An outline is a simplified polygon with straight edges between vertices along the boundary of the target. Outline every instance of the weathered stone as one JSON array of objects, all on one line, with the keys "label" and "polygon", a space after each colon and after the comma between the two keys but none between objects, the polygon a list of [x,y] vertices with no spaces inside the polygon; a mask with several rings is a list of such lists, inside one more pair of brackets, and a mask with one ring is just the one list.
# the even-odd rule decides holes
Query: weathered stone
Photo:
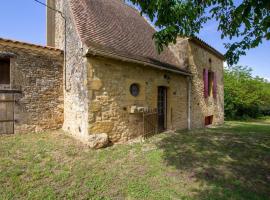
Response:
[{"label": "weathered stone", "polygon": [[103,134],[97,134],[89,135],[89,138],[87,144],[90,148],[98,149],[106,147],[109,143],[108,135],[105,133],[101,133]]},{"label": "weathered stone", "polygon": [[109,121],[102,121],[98,122],[93,123],[95,124],[90,125],[90,132],[91,134],[104,133],[110,133],[112,130],[114,125],[113,122]]},{"label": "weathered stone", "polygon": [[89,124],[95,119],[95,115],[89,115],[88,112],[91,109],[88,106],[88,102],[91,98],[91,95],[95,95],[90,91],[88,91],[89,80],[88,82],[88,67],[87,58],[84,57],[85,51],[86,50],[85,45],[81,42],[74,24],[74,20],[70,12],[69,1],[61,0],[55,1],[55,8],[62,11],[65,15],[67,27],[66,33],[67,37],[67,43],[64,42],[65,36],[65,24],[61,15],[55,14],[55,46],[60,49],[65,49],[65,44],[67,49],[66,56],[66,81],[67,85],[64,98],[65,99],[64,108],[64,112],[65,120],[63,125],[63,129],[68,132],[72,134],[74,137],[86,142],[88,137]]},{"label": "weathered stone", "polygon": [[100,90],[102,86],[102,81],[98,79],[94,79],[94,80],[89,81],[89,85],[90,89],[95,90]]},{"label": "weathered stone", "polygon": [[[93,78],[101,79],[103,83],[103,90],[95,95],[91,102],[89,100],[89,108],[98,101],[102,106],[102,107],[95,119],[97,123],[90,123],[89,134],[103,132],[108,133],[110,141],[114,143],[119,142],[123,142],[141,136],[143,133],[143,123],[142,113],[139,112],[132,114],[132,108],[136,107],[143,111],[146,108],[156,108],[157,104],[157,96],[158,86],[165,84],[169,88],[168,93],[168,100],[167,127],[170,129],[187,129],[187,81],[185,77],[173,73],[156,70],[152,68],[114,61],[108,59],[96,58],[92,57],[89,61],[90,65],[95,72]],[[138,97],[131,96],[129,89],[131,83],[138,83],[140,86],[140,93]],[[103,120],[110,121],[109,129],[107,124],[99,123],[99,121],[105,121]],[[164,73],[171,77],[170,81],[164,80]],[[93,111],[89,110],[89,115]],[[107,65],[108,61],[112,64]],[[114,70],[114,74],[110,72]],[[107,91],[107,95],[103,94]]]},{"label": "weathered stone", "polygon": [[[63,56],[60,51],[51,50],[44,48],[42,50],[34,45],[29,45],[25,44],[23,45],[15,44],[11,42],[3,44],[0,41],[0,51],[8,52],[15,55],[10,58],[10,84],[7,88],[17,89],[21,91],[21,94],[16,94],[15,97],[17,102],[15,105],[15,117],[16,121],[15,126],[15,133],[40,132],[49,129],[56,129],[62,127],[64,118],[63,113],[63,105],[64,101],[63,94]],[[7,89],[1,85],[0,85],[0,89]]]},{"label": "weathered stone", "polygon": [[[213,121],[213,125],[219,125],[224,123],[224,87],[223,78],[224,74],[223,69],[223,60],[219,58],[209,51],[197,44],[191,42],[188,44],[189,48],[189,69],[193,75],[192,82],[192,98],[193,96],[191,113],[192,119],[192,129],[204,127],[205,123],[205,117],[213,115],[214,116]],[[207,98],[204,97],[204,93],[203,70],[205,69],[212,70],[216,74],[217,78],[217,98],[215,99],[212,95]]]},{"label": "weathered stone", "polygon": [[101,110],[102,106],[100,102],[98,101],[94,101],[91,103],[90,110],[92,112],[97,112]]}]

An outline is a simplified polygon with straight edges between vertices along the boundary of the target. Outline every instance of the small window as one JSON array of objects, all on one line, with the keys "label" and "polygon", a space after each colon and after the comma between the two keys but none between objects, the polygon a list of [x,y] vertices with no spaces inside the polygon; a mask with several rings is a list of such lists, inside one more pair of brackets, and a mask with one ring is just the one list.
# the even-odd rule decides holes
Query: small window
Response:
[{"label": "small window", "polygon": [[204,89],[204,97],[207,98],[211,96],[213,96],[216,100],[217,94],[217,74],[214,72],[207,69],[204,69],[203,72]]},{"label": "small window", "polygon": [[130,92],[132,96],[137,97],[138,96],[140,92],[140,88],[138,84],[136,83],[132,83],[134,84],[131,84],[130,88]]},{"label": "small window", "polygon": [[205,117],[205,126],[211,125],[213,122],[213,115]]},{"label": "small window", "polygon": [[214,73],[212,71],[208,71],[208,96],[212,96],[213,92],[214,80]]},{"label": "small window", "polygon": [[6,85],[10,84],[10,60],[8,59],[0,59],[0,84],[4,84]]}]

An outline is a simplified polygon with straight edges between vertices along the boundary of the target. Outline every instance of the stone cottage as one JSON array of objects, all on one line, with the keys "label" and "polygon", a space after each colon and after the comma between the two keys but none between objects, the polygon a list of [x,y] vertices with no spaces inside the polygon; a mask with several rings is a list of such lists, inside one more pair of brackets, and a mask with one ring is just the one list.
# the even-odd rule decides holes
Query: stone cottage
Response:
[{"label": "stone cottage", "polygon": [[[46,109],[54,122],[51,127],[37,124],[29,127],[29,131],[59,127],[60,123],[64,130],[83,142],[93,145],[93,141],[98,140],[114,143],[122,143],[153,132],[161,132],[167,130],[176,130],[200,128],[213,124],[214,125],[222,124],[224,120],[223,63],[224,58],[222,54],[198,38],[178,38],[177,43],[166,48],[162,53],[158,54],[152,37],[155,30],[137,10],[127,5],[121,0],[47,0],[47,4],[51,9],[47,9],[47,47],[32,46],[31,51],[24,57],[26,64],[13,61],[18,68],[25,72],[25,76],[32,77],[31,73],[35,74],[33,80],[35,87],[27,86],[28,82],[23,84],[17,101],[21,102],[23,97],[34,94],[45,101],[48,95],[55,95],[52,101],[54,105]],[[38,55],[41,61],[33,59],[34,49],[46,51],[47,54]],[[13,55],[13,48],[8,49],[0,43],[0,47],[6,52]],[[48,124],[42,117],[37,115],[36,120]],[[24,91],[26,87],[32,88],[32,94]],[[39,77],[48,76],[47,81],[42,82]],[[28,130],[28,122],[25,120],[24,130]],[[9,71],[16,77],[20,70],[16,72]],[[28,66],[34,67],[32,71],[27,71]],[[47,66],[45,71],[40,70],[43,66]],[[33,102],[41,109],[39,102]],[[11,64],[13,59],[10,55]],[[30,111],[36,112],[35,108]],[[40,64],[31,62],[42,62]],[[54,93],[49,93],[50,89]],[[51,74],[54,69],[55,73]]]}]

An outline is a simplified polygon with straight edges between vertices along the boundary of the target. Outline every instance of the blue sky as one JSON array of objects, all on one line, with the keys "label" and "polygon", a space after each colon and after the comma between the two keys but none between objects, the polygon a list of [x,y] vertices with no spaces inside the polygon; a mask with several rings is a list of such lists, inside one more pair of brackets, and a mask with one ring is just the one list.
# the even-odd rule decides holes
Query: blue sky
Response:
[{"label": "blue sky", "polygon": [[[37,44],[46,45],[46,15],[45,8],[38,4],[32,0],[2,0],[0,8],[0,37],[5,38],[18,40]],[[253,74],[266,78],[270,81],[270,41],[264,43],[259,47],[248,51],[246,56],[241,57],[239,64],[242,65],[252,67],[254,71]],[[205,41],[221,52],[225,54],[225,49],[223,45],[224,41],[220,40],[220,33],[217,32],[217,25],[213,20],[205,25],[199,36]]]}]

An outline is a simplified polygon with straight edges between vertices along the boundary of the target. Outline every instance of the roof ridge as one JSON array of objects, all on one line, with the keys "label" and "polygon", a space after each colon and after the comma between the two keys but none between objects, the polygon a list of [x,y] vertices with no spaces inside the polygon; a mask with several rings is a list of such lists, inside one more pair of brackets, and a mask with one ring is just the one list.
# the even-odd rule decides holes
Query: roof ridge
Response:
[{"label": "roof ridge", "polygon": [[131,5],[126,3],[126,0],[118,0],[120,1],[126,5],[127,6],[133,9],[138,12],[139,12],[135,7]]},{"label": "roof ridge", "polygon": [[143,19],[147,22],[149,26],[155,30],[155,33],[157,31],[153,24],[151,24],[145,16],[141,14],[141,12],[136,8],[132,5],[130,5],[126,3],[125,4],[126,0],[118,0],[120,1],[128,7],[131,8],[139,14],[140,14],[141,17],[143,17]]}]

